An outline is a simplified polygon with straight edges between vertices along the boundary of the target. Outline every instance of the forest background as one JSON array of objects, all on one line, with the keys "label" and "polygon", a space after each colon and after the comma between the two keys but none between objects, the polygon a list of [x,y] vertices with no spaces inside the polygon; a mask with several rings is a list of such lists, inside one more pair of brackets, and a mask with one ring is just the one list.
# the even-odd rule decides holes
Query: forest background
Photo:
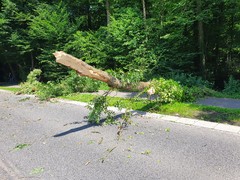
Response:
[{"label": "forest background", "polygon": [[80,58],[94,67],[111,72],[122,73],[129,73],[144,81],[161,77],[170,78],[195,76],[210,84],[213,88],[222,90],[226,81],[231,77],[235,79],[240,79],[240,1],[236,0],[122,0],[66,0],[62,1],[56,0],[0,0],[0,81],[9,81],[9,76],[18,81],[24,81],[31,70],[37,68],[42,70],[41,80],[45,82],[61,80],[69,73],[69,69],[57,64],[52,53],[56,51],[61,50]]}]

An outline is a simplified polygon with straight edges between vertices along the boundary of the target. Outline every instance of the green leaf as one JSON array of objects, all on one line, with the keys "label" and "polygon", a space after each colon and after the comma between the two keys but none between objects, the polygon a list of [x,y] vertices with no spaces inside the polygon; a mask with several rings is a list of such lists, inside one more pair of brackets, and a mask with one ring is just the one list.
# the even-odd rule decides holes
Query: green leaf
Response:
[{"label": "green leaf", "polygon": [[34,175],[39,174],[43,172],[44,172],[44,168],[40,167],[36,167],[38,168],[34,168],[30,173],[30,175]]},{"label": "green leaf", "polygon": [[16,150],[21,150],[31,145],[29,144],[19,144],[16,146],[15,147],[13,150],[18,151]]}]

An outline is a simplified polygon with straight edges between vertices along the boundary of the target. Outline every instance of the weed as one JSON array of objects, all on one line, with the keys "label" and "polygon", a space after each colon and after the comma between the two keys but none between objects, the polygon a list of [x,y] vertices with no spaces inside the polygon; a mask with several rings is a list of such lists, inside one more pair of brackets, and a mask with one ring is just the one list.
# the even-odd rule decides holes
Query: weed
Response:
[{"label": "weed", "polygon": [[146,134],[143,132],[135,132],[135,134],[142,135]]},{"label": "weed", "polygon": [[146,151],[142,151],[141,154],[146,155],[150,155],[151,154],[151,150],[144,150]]},{"label": "weed", "polygon": [[13,150],[17,151],[20,150],[21,150],[31,145],[29,144],[17,144],[19,145],[15,146]]},{"label": "weed", "polygon": [[170,132],[170,128],[166,128],[165,131],[166,132]]},{"label": "weed", "polygon": [[44,172],[44,168],[40,167],[36,168],[34,168],[30,173],[30,175],[34,175],[39,174],[43,172]]},{"label": "weed", "polygon": [[107,149],[106,153],[107,151],[106,155],[101,158],[100,159],[100,160],[103,164],[107,158],[110,154],[111,152],[117,148],[117,146],[114,147],[110,149]]},{"label": "weed", "polygon": [[128,136],[128,139],[133,139],[133,136]]},{"label": "weed", "polygon": [[87,145],[94,144],[94,140],[90,140],[88,143],[89,144]]}]

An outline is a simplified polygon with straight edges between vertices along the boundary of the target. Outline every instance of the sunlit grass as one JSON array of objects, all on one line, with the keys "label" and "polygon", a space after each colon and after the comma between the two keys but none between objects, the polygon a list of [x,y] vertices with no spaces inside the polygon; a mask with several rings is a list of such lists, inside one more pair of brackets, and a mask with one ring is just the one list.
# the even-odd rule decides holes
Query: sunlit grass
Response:
[{"label": "sunlit grass", "polygon": [[[128,108],[134,110],[138,110],[157,113],[162,114],[171,115],[190,118],[195,118],[204,120],[208,121],[217,122],[227,123],[231,124],[240,125],[240,109],[232,109],[209,106],[199,105],[191,103],[174,103],[162,105],[156,102],[147,100],[139,100],[127,99],[116,97],[108,97],[109,103],[110,106],[114,106],[117,104],[121,104],[121,107],[126,108]],[[94,99],[98,95],[84,94],[80,94],[76,93],[78,94],[74,94],[66,96],[61,97],[61,98],[70,100],[86,102],[89,102]]]},{"label": "sunlit grass", "polygon": [[5,90],[11,91],[13,92],[17,92],[21,89],[17,87],[4,86],[0,86],[0,89]]}]

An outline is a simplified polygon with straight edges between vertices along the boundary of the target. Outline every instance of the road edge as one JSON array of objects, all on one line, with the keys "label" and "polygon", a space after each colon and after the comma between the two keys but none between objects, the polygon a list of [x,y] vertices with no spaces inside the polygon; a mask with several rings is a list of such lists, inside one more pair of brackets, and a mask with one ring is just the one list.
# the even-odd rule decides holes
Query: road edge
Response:
[{"label": "road edge", "polygon": [[[178,123],[186,125],[199,127],[217,130],[220,131],[228,132],[240,135],[240,126],[236,126],[227,124],[213,122],[200,120],[198,119],[186,118],[174,116],[160,114],[154,113],[145,112],[143,111],[131,110],[133,116],[134,115],[138,115],[151,118],[155,118],[163,121],[167,121],[175,123]],[[89,104],[87,103],[69,100],[66,100],[57,98],[56,100],[59,102],[64,103],[72,104],[75,105],[86,106]],[[122,113],[126,112],[126,109],[123,108],[120,112],[119,109],[115,107],[109,107],[108,109],[113,111],[115,112]]]},{"label": "road edge", "polygon": [[[134,115],[138,115],[151,118],[155,118],[163,121],[167,121],[175,123],[178,123],[186,125],[199,127],[217,130],[219,131],[228,132],[240,135],[240,126],[236,126],[227,124],[213,122],[190,118],[186,118],[174,116],[160,114],[154,113],[145,112],[143,111],[131,110],[133,116]],[[56,100],[59,102],[77,105],[83,106],[87,106],[89,104],[87,103],[77,101],[67,100],[66,100],[58,98],[54,98],[54,102]],[[115,112],[122,113],[126,112],[126,109],[124,107],[120,112],[118,108],[114,107],[109,107],[108,109],[113,111]],[[0,89],[0,92],[12,93],[14,93],[9,91]],[[24,95],[30,97],[36,97],[33,95]]]}]

